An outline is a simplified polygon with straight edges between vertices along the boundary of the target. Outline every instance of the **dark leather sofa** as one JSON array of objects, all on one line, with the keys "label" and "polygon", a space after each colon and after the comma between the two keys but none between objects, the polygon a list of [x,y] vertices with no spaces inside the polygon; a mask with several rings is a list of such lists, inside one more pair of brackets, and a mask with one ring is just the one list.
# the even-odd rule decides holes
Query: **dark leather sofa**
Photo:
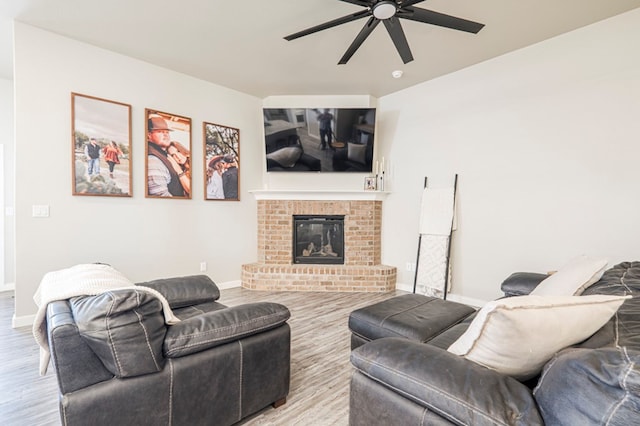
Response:
[{"label": "dark leather sofa", "polygon": [[[429,329],[433,324],[426,324],[409,339],[402,329],[393,332],[405,337],[385,337],[368,341],[360,336],[353,336],[351,361],[354,367],[350,392],[350,425],[543,425],[611,425],[626,426],[640,423],[640,311],[640,262],[624,262],[606,271],[600,280],[582,294],[631,295],[613,318],[587,340],[559,352],[546,365],[540,375],[524,383],[451,353],[446,350],[467,328],[474,315],[458,308],[449,325],[437,324],[436,328],[443,331],[431,336]],[[528,294],[545,278],[545,274],[515,273],[501,285],[506,297]],[[418,322],[426,320],[414,315],[409,322]],[[441,309],[440,314],[451,315]]]},{"label": "dark leather sofa", "polygon": [[180,322],[170,326],[165,325],[161,303],[147,292],[126,289],[50,303],[47,309],[48,341],[60,391],[60,412],[62,425],[230,425],[272,404],[276,406],[285,402],[289,390],[290,370],[290,328],[286,322],[290,315],[286,307],[273,303],[255,303],[228,308],[216,301],[221,297],[217,287],[206,275],[158,280],[137,284],[155,289],[164,295]]}]

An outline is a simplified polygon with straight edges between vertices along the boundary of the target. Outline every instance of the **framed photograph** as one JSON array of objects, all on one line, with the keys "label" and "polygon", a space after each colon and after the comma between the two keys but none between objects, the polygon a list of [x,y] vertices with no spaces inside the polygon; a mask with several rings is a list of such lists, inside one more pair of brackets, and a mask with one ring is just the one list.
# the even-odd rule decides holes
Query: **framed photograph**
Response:
[{"label": "framed photograph", "polygon": [[203,124],[204,156],[204,164],[205,200],[216,200],[239,201],[239,170],[240,166],[239,153],[240,134],[239,129],[212,123],[204,123]]},{"label": "framed photograph", "polygon": [[132,197],[131,185],[131,105],[71,92],[72,126],[72,195]]},{"label": "framed photograph", "polygon": [[374,177],[365,177],[364,180],[364,190],[367,191],[374,191],[377,189],[376,186],[376,178]]},{"label": "framed photograph", "polygon": [[146,132],[145,165],[145,192],[147,198],[166,198],[191,199],[191,119],[177,115],[149,109],[145,109],[145,126]]}]

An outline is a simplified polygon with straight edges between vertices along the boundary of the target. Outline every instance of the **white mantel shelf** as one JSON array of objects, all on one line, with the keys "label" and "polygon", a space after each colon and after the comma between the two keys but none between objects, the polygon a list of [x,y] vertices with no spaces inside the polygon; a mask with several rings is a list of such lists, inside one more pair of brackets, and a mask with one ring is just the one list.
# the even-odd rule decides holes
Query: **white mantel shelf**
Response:
[{"label": "white mantel shelf", "polygon": [[384,200],[389,193],[384,191],[345,190],[293,190],[271,189],[265,190],[253,190],[248,192],[253,194],[257,200],[338,200],[358,200],[373,201]]}]

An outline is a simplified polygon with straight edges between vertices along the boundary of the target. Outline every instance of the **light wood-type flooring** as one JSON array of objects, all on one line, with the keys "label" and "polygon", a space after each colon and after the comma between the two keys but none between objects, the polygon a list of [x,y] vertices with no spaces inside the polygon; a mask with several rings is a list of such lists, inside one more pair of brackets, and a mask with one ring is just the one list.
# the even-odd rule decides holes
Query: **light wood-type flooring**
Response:
[{"label": "light wood-type flooring", "polygon": [[[280,302],[289,308],[292,315],[289,321],[292,331],[291,354],[291,385],[287,403],[276,409],[269,407],[239,424],[245,425],[318,425],[348,425],[349,382],[352,370],[349,362],[350,346],[350,335],[347,325],[349,313],[355,309],[405,293],[401,291],[386,293],[260,292],[237,288],[221,290],[220,302],[230,306],[261,301]],[[39,351],[29,327],[11,329],[14,299],[11,292],[0,293],[0,424],[4,426],[15,425],[59,425],[57,381],[52,369],[42,378],[38,373]]]}]

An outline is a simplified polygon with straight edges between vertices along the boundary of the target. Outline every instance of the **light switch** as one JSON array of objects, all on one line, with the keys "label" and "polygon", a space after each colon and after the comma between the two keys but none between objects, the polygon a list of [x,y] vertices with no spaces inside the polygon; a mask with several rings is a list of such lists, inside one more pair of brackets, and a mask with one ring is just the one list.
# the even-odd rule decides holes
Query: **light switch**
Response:
[{"label": "light switch", "polygon": [[49,217],[49,205],[33,205],[32,208],[32,217],[36,217],[41,218]]}]

